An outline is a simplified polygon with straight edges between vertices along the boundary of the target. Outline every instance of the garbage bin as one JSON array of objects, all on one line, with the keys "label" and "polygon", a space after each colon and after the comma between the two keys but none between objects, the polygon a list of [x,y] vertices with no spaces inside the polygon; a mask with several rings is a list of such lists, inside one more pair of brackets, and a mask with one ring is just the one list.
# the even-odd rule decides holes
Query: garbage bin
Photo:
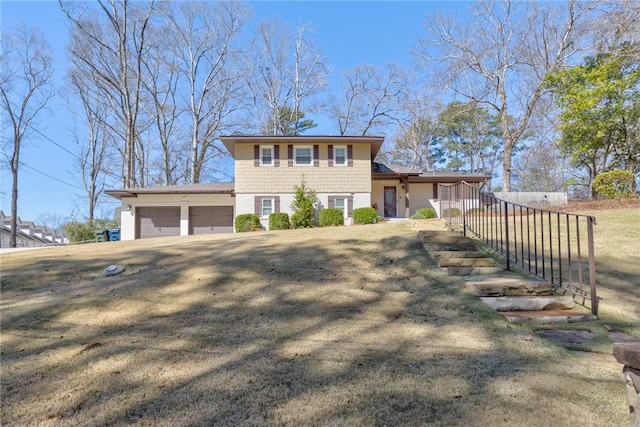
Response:
[{"label": "garbage bin", "polygon": [[109,241],[109,231],[107,230],[96,230],[95,234],[97,243],[98,242],[102,242]]},{"label": "garbage bin", "polygon": [[114,229],[110,229],[109,232],[109,240],[112,241],[119,241],[120,239],[120,228],[116,228]]}]

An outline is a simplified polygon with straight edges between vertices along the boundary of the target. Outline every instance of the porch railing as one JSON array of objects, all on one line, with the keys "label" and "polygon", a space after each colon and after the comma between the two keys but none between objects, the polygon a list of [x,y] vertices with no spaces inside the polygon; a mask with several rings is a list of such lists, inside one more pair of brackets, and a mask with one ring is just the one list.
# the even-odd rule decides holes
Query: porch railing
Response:
[{"label": "porch railing", "polygon": [[555,286],[560,291],[573,294],[576,302],[590,308],[593,314],[597,315],[599,299],[596,292],[596,287],[593,227],[596,221],[594,216],[570,214],[520,205],[496,198],[493,194],[484,192],[465,182],[453,184],[438,184],[438,191],[440,202],[440,217],[446,220],[451,229],[461,228],[465,235],[471,233],[488,245],[505,259],[507,271],[517,266]]}]

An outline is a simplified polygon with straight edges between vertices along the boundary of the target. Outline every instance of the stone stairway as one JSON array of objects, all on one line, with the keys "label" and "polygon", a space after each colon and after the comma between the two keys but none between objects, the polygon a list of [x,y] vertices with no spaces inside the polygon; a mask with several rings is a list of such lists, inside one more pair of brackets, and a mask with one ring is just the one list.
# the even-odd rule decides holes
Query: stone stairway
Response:
[{"label": "stone stairway", "polygon": [[424,247],[440,269],[448,275],[466,276],[465,284],[466,288],[497,312],[513,323],[531,323],[535,324],[568,323],[587,320],[593,320],[597,318],[589,312],[576,309],[572,295],[559,295],[555,293],[555,288],[549,283],[541,280],[524,278],[513,273],[503,272],[503,268],[496,260],[485,253],[470,239],[459,233],[447,231],[420,231],[419,235]]}]

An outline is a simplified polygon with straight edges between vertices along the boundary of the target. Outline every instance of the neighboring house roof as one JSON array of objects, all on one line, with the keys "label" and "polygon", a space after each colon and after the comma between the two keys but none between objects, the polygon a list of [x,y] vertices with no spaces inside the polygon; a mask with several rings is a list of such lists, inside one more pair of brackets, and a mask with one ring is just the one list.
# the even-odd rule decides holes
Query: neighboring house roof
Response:
[{"label": "neighboring house roof", "polygon": [[410,168],[395,166],[388,166],[374,162],[372,165],[372,179],[385,179],[405,177],[410,177],[410,182],[441,183],[454,183],[462,180],[472,182],[482,182],[492,178],[487,175],[467,173],[468,172],[434,171],[428,171],[426,172]]},{"label": "neighboring house roof", "polygon": [[235,158],[235,144],[240,143],[269,144],[277,144],[296,143],[300,144],[329,143],[343,144],[356,143],[366,143],[370,144],[371,150],[371,161],[375,158],[379,151],[384,141],[384,136],[289,136],[276,135],[266,136],[254,136],[232,135],[219,137],[233,158]]},{"label": "neighboring house roof", "polygon": [[172,185],[152,187],[130,188],[126,189],[106,190],[105,193],[115,198],[130,197],[136,197],[140,194],[226,194],[224,193],[232,194],[234,189],[234,183],[205,183],[178,185]]}]

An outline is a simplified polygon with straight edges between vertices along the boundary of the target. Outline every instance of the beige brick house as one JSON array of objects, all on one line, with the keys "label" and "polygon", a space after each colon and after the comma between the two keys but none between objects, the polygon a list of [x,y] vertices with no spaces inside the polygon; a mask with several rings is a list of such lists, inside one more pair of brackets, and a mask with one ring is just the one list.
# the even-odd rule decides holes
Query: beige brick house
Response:
[{"label": "beige brick house", "polygon": [[227,136],[220,138],[235,161],[235,182],[186,185],[136,189],[110,190],[106,193],[121,200],[121,240],[159,236],[225,232],[233,232],[233,219],[239,214],[254,213],[260,216],[262,224],[267,228],[269,215],[278,212],[292,213],[290,207],[296,186],[303,182],[317,194],[321,208],[338,208],[343,210],[346,224],[351,224],[353,209],[373,206],[379,215],[389,218],[407,218],[419,208],[426,207],[438,208],[437,184],[462,181],[479,184],[487,180],[488,176],[445,172],[424,172],[405,168],[391,168],[374,162],[385,137],[374,136]]}]

